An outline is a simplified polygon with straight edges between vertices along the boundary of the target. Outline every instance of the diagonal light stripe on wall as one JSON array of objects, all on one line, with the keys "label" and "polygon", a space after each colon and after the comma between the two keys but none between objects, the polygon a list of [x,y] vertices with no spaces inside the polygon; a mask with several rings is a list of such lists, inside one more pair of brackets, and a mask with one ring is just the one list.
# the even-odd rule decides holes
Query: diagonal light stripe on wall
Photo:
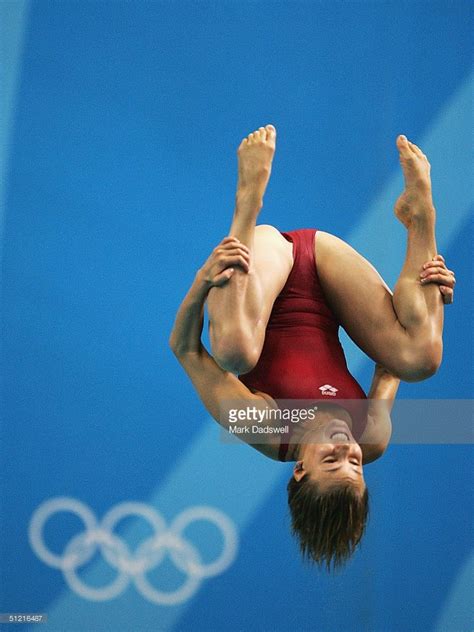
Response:
[{"label": "diagonal light stripe on wall", "polygon": [[472,592],[474,577],[474,551],[466,559],[446,599],[444,607],[439,616],[434,632],[455,632],[472,630],[474,618],[474,605],[472,599]]},{"label": "diagonal light stripe on wall", "polygon": [[[13,128],[15,104],[19,78],[24,36],[29,6],[29,0],[7,0],[0,3],[0,326],[2,322],[2,301],[3,297],[1,271],[2,269],[4,226],[6,207],[6,187],[9,151]],[[3,407],[2,378],[0,373],[0,407]],[[3,354],[3,343],[0,337],[0,359]]]},{"label": "diagonal light stripe on wall", "polygon": [[[231,517],[242,532],[282,477],[289,475],[289,468],[265,459],[246,446],[223,446],[218,439],[219,432],[214,422],[209,422],[176,462],[169,477],[159,485],[148,502],[164,513],[169,520],[185,507],[196,504],[215,505]],[[471,92],[474,78],[470,75],[441,111],[423,138],[414,139],[429,154],[435,185],[435,197],[439,214],[438,231],[440,252],[446,249],[466,219],[473,197],[469,181],[471,166],[471,141],[465,135],[471,124]],[[111,603],[100,603],[100,618],[97,614],[96,605],[81,600],[68,590],[47,609],[51,625],[46,629],[63,630],[66,624],[72,629],[84,629],[90,616],[94,630],[123,630],[125,622],[134,620],[133,613],[140,609],[140,622],[151,629],[163,631],[173,629],[192,601],[170,608],[153,606],[137,596],[132,587],[125,594]],[[391,285],[400,270],[405,248],[405,234],[392,215],[393,203],[402,189],[402,176],[398,173],[390,181],[371,206],[362,214],[359,224],[346,239],[372,262]],[[356,373],[368,360],[358,352],[348,349],[350,368]],[[85,581],[100,581],[100,569],[95,565],[82,575]],[[246,505],[233,501],[244,484]],[[258,481],[257,485],[246,484],[242,474],[252,471],[252,479]],[[133,526],[125,534],[132,537],[135,530]],[[98,618],[104,621],[103,628],[98,628]]]},{"label": "diagonal light stripe on wall", "polygon": [[9,148],[11,140],[15,105],[19,76],[24,35],[29,5],[29,0],[5,0],[0,3],[0,80],[1,90],[0,113],[0,262],[2,255],[2,244],[6,189],[6,176],[8,161]]}]

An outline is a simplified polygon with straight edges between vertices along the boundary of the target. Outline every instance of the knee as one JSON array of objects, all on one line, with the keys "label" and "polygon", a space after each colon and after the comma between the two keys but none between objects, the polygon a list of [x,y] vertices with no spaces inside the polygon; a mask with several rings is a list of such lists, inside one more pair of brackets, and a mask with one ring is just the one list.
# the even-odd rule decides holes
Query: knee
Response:
[{"label": "knee", "polygon": [[237,375],[242,375],[251,371],[255,366],[257,364],[258,358],[257,354],[250,348],[238,346],[234,346],[234,344],[225,344],[221,345],[218,345],[217,349],[213,349],[213,356],[218,365],[223,369]]},{"label": "knee", "polygon": [[398,373],[398,377],[403,380],[409,382],[415,382],[422,381],[431,377],[437,372],[440,366],[442,358],[442,343],[441,339],[436,339],[422,345],[413,345],[408,349],[403,351]]},{"label": "knee", "polygon": [[259,351],[252,337],[241,332],[233,332],[216,338],[211,336],[211,343],[212,355],[219,366],[223,369],[237,375],[241,375],[249,372],[254,368],[258,361],[259,357]]}]

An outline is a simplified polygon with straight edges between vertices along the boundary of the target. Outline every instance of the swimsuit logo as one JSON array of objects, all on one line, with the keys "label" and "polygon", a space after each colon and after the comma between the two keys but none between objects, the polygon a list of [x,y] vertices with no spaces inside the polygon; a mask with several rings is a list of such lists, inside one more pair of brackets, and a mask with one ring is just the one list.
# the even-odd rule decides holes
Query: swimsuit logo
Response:
[{"label": "swimsuit logo", "polygon": [[319,386],[319,391],[320,389],[322,395],[331,396],[335,397],[337,392],[338,392],[338,389],[328,384],[327,384],[320,387]]}]

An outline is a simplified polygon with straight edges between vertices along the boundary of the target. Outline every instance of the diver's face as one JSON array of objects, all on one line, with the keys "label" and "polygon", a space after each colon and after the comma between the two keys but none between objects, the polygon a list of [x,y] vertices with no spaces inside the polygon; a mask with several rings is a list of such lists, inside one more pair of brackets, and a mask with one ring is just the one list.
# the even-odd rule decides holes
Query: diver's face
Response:
[{"label": "diver's face", "polygon": [[336,419],[332,416],[323,422],[317,429],[309,431],[301,448],[298,462],[295,468],[295,478],[306,473],[323,488],[337,487],[345,483],[352,485],[362,493],[365,489],[362,465],[362,450],[354,438],[347,422],[342,419]]}]

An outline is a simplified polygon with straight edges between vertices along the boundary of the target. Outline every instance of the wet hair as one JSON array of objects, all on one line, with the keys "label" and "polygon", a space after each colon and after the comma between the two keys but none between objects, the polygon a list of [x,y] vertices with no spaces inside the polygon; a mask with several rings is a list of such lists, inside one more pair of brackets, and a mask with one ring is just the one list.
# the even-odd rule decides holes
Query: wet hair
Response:
[{"label": "wet hair", "polygon": [[301,553],[304,559],[330,572],[343,566],[356,550],[363,536],[369,512],[369,495],[367,487],[361,492],[349,484],[340,485],[323,491],[318,483],[305,474],[299,482],[292,476],[288,483],[288,501],[291,517],[291,532],[298,539]]}]

